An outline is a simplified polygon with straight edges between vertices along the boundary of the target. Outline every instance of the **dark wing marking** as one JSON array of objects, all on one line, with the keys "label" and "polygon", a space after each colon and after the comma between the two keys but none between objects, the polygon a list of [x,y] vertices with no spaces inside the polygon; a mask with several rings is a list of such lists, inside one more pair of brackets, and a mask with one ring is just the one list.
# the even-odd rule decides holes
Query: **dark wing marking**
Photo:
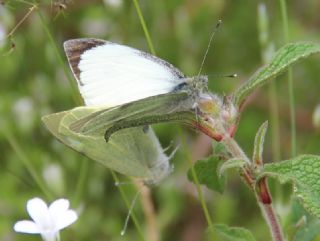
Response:
[{"label": "dark wing marking", "polygon": [[83,83],[81,83],[80,76],[80,70],[78,67],[79,63],[81,59],[81,55],[86,51],[95,47],[107,44],[111,44],[113,43],[103,40],[96,39],[90,38],[85,38],[81,39],[72,39],[64,42],[64,49],[66,53],[70,67],[71,67],[72,71],[76,78],[79,84],[79,85],[83,85]]}]

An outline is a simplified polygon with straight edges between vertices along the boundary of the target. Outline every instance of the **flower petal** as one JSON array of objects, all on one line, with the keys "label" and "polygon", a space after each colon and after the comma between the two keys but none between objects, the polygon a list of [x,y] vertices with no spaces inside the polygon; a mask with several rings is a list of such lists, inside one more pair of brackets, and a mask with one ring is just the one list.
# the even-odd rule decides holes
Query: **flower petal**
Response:
[{"label": "flower petal", "polygon": [[61,222],[59,221],[63,219],[64,219],[65,214],[68,210],[69,206],[69,201],[66,199],[59,199],[55,201],[49,206],[49,212],[53,221],[55,226],[55,230],[59,230],[59,228],[57,228],[57,223]]},{"label": "flower petal", "polygon": [[16,232],[28,233],[32,234],[36,234],[40,233],[40,229],[39,228],[36,224],[35,222],[27,220],[22,220],[24,221],[20,221],[16,222],[13,228]]},{"label": "flower petal", "polygon": [[49,210],[50,214],[58,215],[56,214],[60,213],[63,213],[67,211],[69,207],[69,201],[66,199],[59,199],[55,201],[49,206]]},{"label": "flower petal", "polygon": [[76,221],[78,217],[77,213],[76,212],[72,210],[68,210],[62,215],[64,216],[59,216],[59,217],[55,219],[55,227],[58,229],[56,230],[60,230],[70,225]]},{"label": "flower petal", "polygon": [[59,232],[46,232],[41,234],[43,240],[46,241],[55,241],[60,240],[59,237]]},{"label": "flower petal", "polygon": [[33,198],[27,202],[27,210],[30,216],[35,222],[38,225],[47,226],[48,223],[50,223],[50,218],[48,209],[47,205],[42,199],[38,198]]}]

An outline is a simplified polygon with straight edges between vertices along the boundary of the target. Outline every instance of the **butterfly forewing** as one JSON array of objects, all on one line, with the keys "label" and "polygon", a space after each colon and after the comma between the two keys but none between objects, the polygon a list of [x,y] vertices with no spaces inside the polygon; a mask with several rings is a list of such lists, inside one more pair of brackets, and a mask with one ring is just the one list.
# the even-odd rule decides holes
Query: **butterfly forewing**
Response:
[{"label": "butterfly forewing", "polygon": [[69,63],[77,80],[81,94],[85,101],[86,105],[104,105],[110,107],[120,105],[148,97],[171,92],[180,84],[183,83],[185,76],[177,69],[169,63],[145,52],[129,47],[102,40],[94,39],[75,39],[64,42],[64,46],[68,59]]}]

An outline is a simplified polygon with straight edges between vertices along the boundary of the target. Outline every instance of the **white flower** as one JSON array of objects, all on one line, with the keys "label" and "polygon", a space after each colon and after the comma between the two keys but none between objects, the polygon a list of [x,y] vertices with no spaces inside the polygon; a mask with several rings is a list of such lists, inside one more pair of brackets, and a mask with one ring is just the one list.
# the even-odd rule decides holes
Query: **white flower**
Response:
[{"label": "white flower", "polygon": [[122,0],[104,0],[104,2],[105,4],[115,8],[117,8],[121,6],[123,2]]},{"label": "white flower", "polygon": [[69,209],[69,201],[65,199],[59,199],[55,201],[48,207],[46,203],[42,199],[38,198],[33,198],[27,202],[27,211],[33,220],[34,221],[25,220],[16,222],[13,229],[18,232],[33,234],[41,234],[42,238],[46,241],[54,241],[59,240],[59,230],[60,230],[72,224],[77,219],[77,215],[75,211]]}]

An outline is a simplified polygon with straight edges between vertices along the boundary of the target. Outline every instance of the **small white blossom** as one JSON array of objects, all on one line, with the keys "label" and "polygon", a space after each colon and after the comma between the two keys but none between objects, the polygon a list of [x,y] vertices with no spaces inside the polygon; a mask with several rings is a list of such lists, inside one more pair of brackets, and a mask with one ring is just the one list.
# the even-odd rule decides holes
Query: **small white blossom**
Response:
[{"label": "small white blossom", "polygon": [[33,234],[41,234],[43,240],[48,241],[54,241],[59,240],[59,230],[60,230],[70,225],[77,220],[77,215],[75,211],[69,209],[69,201],[65,199],[59,199],[55,201],[48,207],[46,203],[42,199],[38,198],[33,198],[27,202],[27,211],[33,220],[34,221],[25,220],[16,222],[13,229],[18,232]]},{"label": "small white blossom", "polygon": [[104,2],[105,4],[115,8],[119,8],[123,3],[123,1],[121,0],[104,0]]},{"label": "small white blossom", "polygon": [[313,113],[312,119],[313,123],[313,126],[318,130],[320,130],[320,104],[318,104],[315,109]]}]

